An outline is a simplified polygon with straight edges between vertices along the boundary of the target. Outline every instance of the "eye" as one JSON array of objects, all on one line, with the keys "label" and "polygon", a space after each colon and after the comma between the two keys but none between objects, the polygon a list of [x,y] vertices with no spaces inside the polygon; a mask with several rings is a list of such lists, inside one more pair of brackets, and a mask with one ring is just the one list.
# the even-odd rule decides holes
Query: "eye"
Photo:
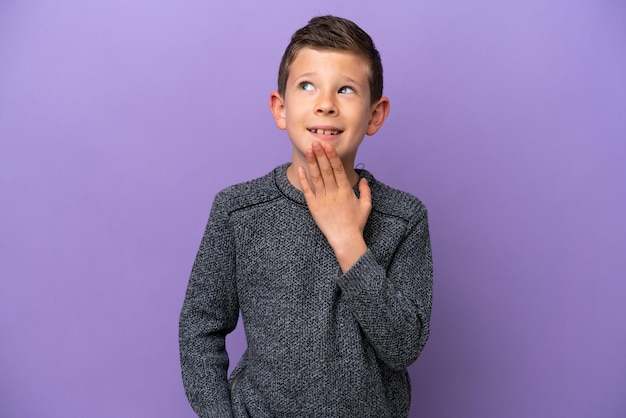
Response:
[{"label": "eye", "polygon": [[343,87],[341,87],[338,91],[338,93],[343,94],[351,94],[355,92],[351,87],[345,86]]},{"label": "eye", "polygon": [[308,91],[312,91],[314,88],[313,84],[309,82],[304,81],[306,82],[302,82],[299,84],[299,88],[302,90]]}]

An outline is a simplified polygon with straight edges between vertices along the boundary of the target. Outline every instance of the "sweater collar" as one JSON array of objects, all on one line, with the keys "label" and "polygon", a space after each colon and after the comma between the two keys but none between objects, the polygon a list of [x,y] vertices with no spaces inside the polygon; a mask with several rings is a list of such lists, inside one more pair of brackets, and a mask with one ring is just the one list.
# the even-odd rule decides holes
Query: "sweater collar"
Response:
[{"label": "sweater collar", "polygon": [[[274,175],[276,186],[283,195],[289,199],[299,204],[307,206],[303,193],[291,184],[287,176],[286,172],[291,163],[284,163],[274,169]],[[364,169],[355,169],[355,170],[359,176],[359,180],[362,178],[366,178],[371,188],[374,178],[371,173]],[[358,189],[358,184],[353,188],[358,197],[359,194]]]}]

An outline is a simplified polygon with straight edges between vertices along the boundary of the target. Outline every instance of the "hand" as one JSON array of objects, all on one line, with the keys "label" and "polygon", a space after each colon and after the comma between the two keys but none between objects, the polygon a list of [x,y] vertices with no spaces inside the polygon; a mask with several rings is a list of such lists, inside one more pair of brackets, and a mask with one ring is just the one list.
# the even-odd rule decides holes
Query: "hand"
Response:
[{"label": "hand", "polygon": [[363,231],[371,210],[371,191],[365,179],[361,179],[359,183],[360,199],[355,195],[342,162],[332,145],[327,143],[323,145],[315,141],[310,148],[306,150],[306,156],[310,178],[310,184],[304,167],[298,167],[298,179],[307,204],[313,218],[333,249],[343,272],[347,271],[366,251],[367,247],[363,237]]}]

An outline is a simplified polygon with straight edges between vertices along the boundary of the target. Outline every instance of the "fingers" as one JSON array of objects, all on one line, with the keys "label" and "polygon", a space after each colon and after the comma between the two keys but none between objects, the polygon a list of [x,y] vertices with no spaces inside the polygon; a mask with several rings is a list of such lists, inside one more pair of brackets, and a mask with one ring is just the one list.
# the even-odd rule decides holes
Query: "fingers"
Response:
[{"label": "fingers", "polygon": [[317,154],[315,154],[315,146],[314,146],[306,150],[306,159],[308,164],[310,179],[312,185],[315,191],[320,191],[324,190],[324,181],[322,177],[321,169],[319,164]]},{"label": "fingers", "polygon": [[313,192],[307,178],[306,170],[302,167],[298,167],[297,171],[299,183],[300,183],[301,190],[303,193],[307,202],[314,196]]},{"label": "fingers", "polygon": [[339,187],[351,187],[348,177],[341,160],[339,156],[336,152],[332,144],[322,144],[314,142],[310,150],[307,150],[307,161],[309,165],[309,169],[314,187],[323,186],[327,191],[332,191]]}]

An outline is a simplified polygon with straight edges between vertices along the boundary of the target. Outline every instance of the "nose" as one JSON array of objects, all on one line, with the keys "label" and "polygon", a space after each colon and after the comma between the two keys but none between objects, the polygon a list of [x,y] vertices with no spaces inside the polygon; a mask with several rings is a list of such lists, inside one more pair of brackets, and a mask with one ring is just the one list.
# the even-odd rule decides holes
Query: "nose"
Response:
[{"label": "nose", "polygon": [[330,95],[326,94],[321,94],[315,108],[315,112],[319,115],[335,115],[337,112],[336,104]]}]

